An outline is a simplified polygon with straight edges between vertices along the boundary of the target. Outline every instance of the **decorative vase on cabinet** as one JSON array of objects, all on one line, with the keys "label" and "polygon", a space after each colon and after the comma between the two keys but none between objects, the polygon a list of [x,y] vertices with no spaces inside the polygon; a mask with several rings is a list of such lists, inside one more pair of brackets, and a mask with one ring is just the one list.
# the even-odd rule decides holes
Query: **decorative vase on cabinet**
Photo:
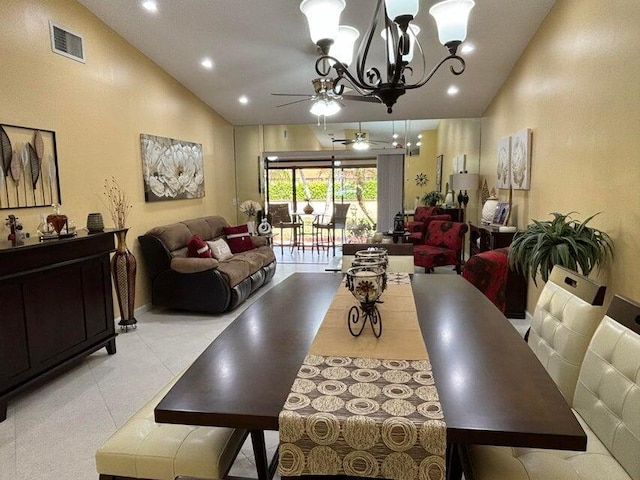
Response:
[{"label": "decorative vase on cabinet", "polygon": [[128,229],[125,229],[115,232],[117,240],[117,247],[111,263],[113,280],[121,316],[119,323],[121,329],[126,331],[130,328],[135,329],[137,321],[134,316],[136,271],[137,270],[135,257],[128,249],[126,243],[126,236]]}]

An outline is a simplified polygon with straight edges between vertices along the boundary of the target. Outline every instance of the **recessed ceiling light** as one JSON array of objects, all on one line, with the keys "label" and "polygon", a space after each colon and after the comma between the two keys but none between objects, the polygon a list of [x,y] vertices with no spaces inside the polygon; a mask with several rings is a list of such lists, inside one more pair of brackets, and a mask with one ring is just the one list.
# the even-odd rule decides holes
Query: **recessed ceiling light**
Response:
[{"label": "recessed ceiling light", "polygon": [[396,133],[394,133],[393,136],[394,139],[397,139],[399,135]]},{"label": "recessed ceiling light", "polygon": [[239,97],[238,101],[242,104],[247,104],[249,102],[248,98],[244,95],[240,97]]},{"label": "recessed ceiling light", "polygon": [[268,155],[267,160],[272,161],[274,161],[278,159],[278,156],[269,156]]},{"label": "recessed ceiling light", "polygon": [[407,142],[406,146],[407,144],[407,147],[409,147],[413,144],[411,142]]},{"label": "recessed ceiling light", "polygon": [[213,61],[209,58],[204,58],[201,62],[201,66],[207,69],[212,69],[213,67]]},{"label": "recessed ceiling light", "polygon": [[459,92],[459,88],[455,86],[450,86],[447,92],[450,96],[454,96],[455,95]]},{"label": "recessed ceiling light", "polygon": [[422,138],[422,134],[418,134],[417,138],[421,139]]},{"label": "recessed ceiling light", "polygon": [[142,7],[151,12],[157,12],[158,10],[157,3],[153,0],[144,0],[146,1],[142,2]]},{"label": "recessed ceiling light", "polygon": [[418,147],[422,145],[422,143],[423,142],[419,141],[416,143],[416,147],[417,145]]},{"label": "recessed ceiling light", "polygon": [[394,142],[396,141],[392,142],[392,146],[395,147],[398,145],[398,142]]},{"label": "recessed ceiling light", "polygon": [[475,50],[475,46],[474,45],[469,43],[465,43],[461,48],[461,53],[465,54],[473,52]]}]

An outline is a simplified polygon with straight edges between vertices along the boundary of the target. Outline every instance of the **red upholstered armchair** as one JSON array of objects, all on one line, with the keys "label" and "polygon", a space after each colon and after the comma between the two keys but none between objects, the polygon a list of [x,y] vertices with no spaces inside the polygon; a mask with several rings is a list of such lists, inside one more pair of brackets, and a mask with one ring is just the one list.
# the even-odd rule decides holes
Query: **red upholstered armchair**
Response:
[{"label": "red upholstered armchair", "polygon": [[505,294],[509,271],[508,262],[508,248],[502,248],[500,249],[490,250],[471,256],[465,264],[462,272],[462,276],[475,286],[505,314],[506,308],[506,298]]},{"label": "red upholstered armchair", "polygon": [[418,206],[415,210],[414,216],[414,220],[410,222],[407,222],[406,228],[410,233],[417,232],[421,232],[426,218],[431,216],[437,214],[439,208],[435,207]]},{"label": "red upholstered armchair", "polygon": [[467,223],[435,220],[429,223],[426,230],[423,244],[414,246],[414,264],[425,268],[425,272],[432,272],[435,266],[455,265],[456,272],[460,275],[461,271],[463,242],[464,235],[468,229]]},{"label": "red upholstered armchair", "polygon": [[452,221],[451,215],[447,214],[440,214],[436,215],[433,215],[425,218],[422,229],[419,232],[411,232],[407,240],[415,245],[422,244],[429,223],[434,220],[448,221]]}]

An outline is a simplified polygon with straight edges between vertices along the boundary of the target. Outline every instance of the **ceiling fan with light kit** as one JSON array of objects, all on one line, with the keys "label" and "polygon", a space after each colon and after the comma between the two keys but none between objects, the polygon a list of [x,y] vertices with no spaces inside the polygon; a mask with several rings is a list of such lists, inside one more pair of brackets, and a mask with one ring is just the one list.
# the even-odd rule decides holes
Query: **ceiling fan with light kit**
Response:
[{"label": "ceiling fan with light kit", "polygon": [[373,146],[375,147],[379,144],[387,144],[391,143],[386,141],[380,140],[372,140],[367,138],[367,132],[363,132],[361,129],[361,125],[359,122],[358,131],[359,132],[355,132],[355,138],[349,139],[332,139],[332,143],[340,143],[347,146],[351,145],[353,149],[358,150],[367,150]]},{"label": "ceiling fan with light kit", "polygon": [[341,102],[345,100],[352,101],[357,101],[373,103],[381,103],[379,99],[373,96],[351,95],[344,94],[349,90],[341,86],[339,87],[335,85],[335,80],[330,77],[323,77],[312,80],[315,93],[313,94],[281,93],[272,93],[273,96],[308,97],[279,105],[277,105],[277,108],[296,104],[308,101],[312,102],[310,112],[318,116],[330,116],[335,114],[345,105]]}]

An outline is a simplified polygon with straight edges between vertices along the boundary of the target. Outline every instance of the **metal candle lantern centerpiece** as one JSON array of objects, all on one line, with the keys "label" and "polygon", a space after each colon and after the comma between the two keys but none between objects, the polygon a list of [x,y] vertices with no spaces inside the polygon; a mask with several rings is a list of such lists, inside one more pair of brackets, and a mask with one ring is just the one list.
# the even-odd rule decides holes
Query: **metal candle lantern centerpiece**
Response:
[{"label": "metal candle lantern centerpiece", "polygon": [[352,266],[379,266],[386,269],[388,264],[388,255],[386,249],[372,247],[366,250],[360,250],[355,252],[355,257],[352,262]]},{"label": "metal candle lantern centerpiece", "polygon": [[381,303],[378,299],[386,288],[386,270],[380,266],[357,266],[349,269],[346,274],[346,286],[356,299],[360,302],[360,306],[352,306],[349,310],[347,317],[349,331],[354,336],[359,336],[362,332],[367,321],[370,321],[373,333],[378,339],[382,332],[382,321],[381,316],[376,304]]}]

